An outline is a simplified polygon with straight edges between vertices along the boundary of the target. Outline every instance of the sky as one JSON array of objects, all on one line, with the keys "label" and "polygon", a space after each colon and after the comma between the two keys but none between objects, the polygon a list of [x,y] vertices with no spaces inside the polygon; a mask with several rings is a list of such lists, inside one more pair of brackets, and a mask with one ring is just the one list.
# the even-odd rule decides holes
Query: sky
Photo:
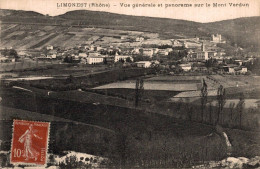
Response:
[{"label": "sky", "polygon": [[[103,11],[128,15],[145,16],[167,18],[188,20],[192,21],[201,22],[212,22],[217,21],[237,18],[244,17],[256,16],[260,16],[260,0],[163,0],[165,1],[159,0],[0,0],[0,9],[10,9],[31,11],[35,11],[44,14],[48,14],[53,16],[65,13],[68,11],[77,10],[84,10]],[[65,3],[81,3],[81,5],[84,3],[83,7],[60,7]],[[173,6],[165,8],[167,4],[177,5],[182,4],[191,4],[191,7],[177,7]],[[138,4],[152,4],[156,7],[137,7],[133,8],[133,5]],[[107,6],[99,7],[88,6],[93,3],[99,4],[101,3]],[[245,6],[234,6],[230,7],[231,2],[233,6],[233,4],[245,4]],[[120,3],[128,4],[131,6],[124,7],[120,5]],[[196,7],[195,8],[195,4],[201,4],[204,6]],[[212,6],[216,3],[221,6],[215,7]],[[206,7],[206,3],[207,4],[211,5]]]}]

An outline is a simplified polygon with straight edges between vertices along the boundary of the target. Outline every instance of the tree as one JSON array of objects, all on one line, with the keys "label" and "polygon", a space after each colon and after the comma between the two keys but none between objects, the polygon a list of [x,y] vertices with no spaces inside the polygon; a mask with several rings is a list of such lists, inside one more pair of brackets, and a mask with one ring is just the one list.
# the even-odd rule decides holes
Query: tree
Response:
[{"label": "tree", "polygon": [[229,107],[230,111],[230,122],[231,126],[233,122],[233,116],[234,108],[235,104],[234,103],[230,103]]},{"label": "tree", "polygon": [[67,77],[66,82],[68,84],[73,83],[74,78],[73,75],[69,75],[69,77]]},{"label": "tree", "polygon": [[143,79],[137,79],[136,81],[135,96],[135,107],[138,107],[139,101],[140,101],[143,94],[144,88],[144,84]]},{"label": "tree", "polygon": [[218,113],[216,123],[217,125],[219,122],[221,112],[222,113],[226,100],[226,95],[224,87],[221,85],[220,85],[217,92],[218,108]]},{"label": "tree", "polygon": [[19,58],[17,51],[14,49],[9,49],[5,48],[1,53],[3,53],[1,54],[5,56],[14,57],[15,59]]},{"label": "tree", "polygon": [[130,57],[128,57],[126,58],[126,62],[127,62],[131,63],[132,61]]},{"label": "tree", "polygon": [[125,61],[125,60],[121,58],[120,60],[119,58],[119,62],[124,63]]},{"label": "tree", "polygon": [[213,107],[211,102],[209,105],[209,123],[212,124],[212,119]]},{"label": "tree", "polygon": [[245,99],[243,93],[241,93],[240,96],[239,101],[237,107],[239,115],[239,127],[242,128],[242,117],[245,101]]},{"label": "tree", "polygon": [[17,51],[13,49],[12,48],[9,52],[9,55],[12,57],[16,58],[17,60],[18,56]]},{"label": "tree", "polygon": [[190,106],[188,108],[188,120],[191,121],[192,121],[193,108],[194,107]]},{"label": "tree", "polygon": [[107,58],[104,58],[103,62],[106,66],[107,62]]},{"label": "tree", "polygon": [[204,111],[207,101],[207,96],[208,94],[207,89],[207,85],[204,79],[203,80],[201,91],[201,95],[200,93],[201,97],[201,121],[203,122],[204,115]]},{"label": "tree", "polygon": [[67,56],[64,58],[64,62],[68,63],[72,63],[73,60],[72,57]]}]

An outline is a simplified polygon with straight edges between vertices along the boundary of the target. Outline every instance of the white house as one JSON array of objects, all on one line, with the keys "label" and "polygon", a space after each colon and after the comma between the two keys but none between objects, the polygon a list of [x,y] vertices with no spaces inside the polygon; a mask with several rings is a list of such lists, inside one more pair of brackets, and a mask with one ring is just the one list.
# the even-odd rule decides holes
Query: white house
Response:
[{"label": "white house", "polygon": [[95,56],[91,57],[91,56],[87,58],[87,63],[90,64],[94,64],[103,63],[104,59],[103,57],[99,56]]},{"label": "white house", "polygon": [[98,45],[95,49],[97,50],[95,51],[99,51],[105,49],[103,47],[99,46]]},{"label": "white house", "polygon": [[58,56],[55,54],[48,54],[47,57],[50,58],[54,59]]},{"label": "white house", "polygon": [[143,51],[143,56],[147,56],[152,57],[154,53],[154,50],[151,48],[144,48]]},{"label": "white house", "polygon": [[131,61],[133,61],[133,57],[132,57],[128,55],[117,55],[116,53],[114,60],[114,62],[118,62],[118,61],[122,60],[126,61],[127,58],[130,58]]},{"label": "white house", "polygon": [[182,70],[187,71],[191,70],[191,65],[189,64],[181,64],[178,66],[180,66]]},{"label": "white house", "polygon": [[48,50],[53,50],[53,46],[51,45],[49,45],[45,48]]},{"label": "white house", "polygon": [[246,73],[247,71],[247,67],[242,67],[240,71],[240,73]]},{"label": "white house", "polygon": [[95,50],[95,46],[93,45],[91,45],[90,48],[91,51],[94,51]]},{"label": "white house", "polygon": [[196,55],[196,59],[201,60],[208,60],[209,59],[208,52],[206,51],[202,51],[198,52],[194,55]]},{"label": "white house", "polygon": [[138,42],[140,42],[144,40],[144,37],[140,37],[142,36],[136,38],[137,43]]},{"label": "white house", "polygon": [[235,70],[238,74],[239,73],[243,74],[247,73],[247,68],[243,66],[238,66],[240,67],[236,67]]},{"label": "white house", "polygon": [[89,52],[88,55],[88,57],[96,57],[100,55],[99,53],[95,52]]},{"label": "white house", "polygon": [[136,62],[138,68],[139,67],[143,68],[147,68],[151,67],[151,64],[153,64],[149,61],[138,61],[140,62]]},{"label": "white house", "polygon": [[87,54],[85,53],[79,53],[79,57],[83,57],[83,58],[87,57]]},{"label": "white house", "polygon": [[160,49],[157,53],[160,55],[165,55],[165,56],[169,54],[169,53],[170,52],[165,49]]},{"label": "white house", "polygon": [[227,65],[229,66],[223,66],[224,71],[231,74],[235,73],[235,66],[231,65]]}]

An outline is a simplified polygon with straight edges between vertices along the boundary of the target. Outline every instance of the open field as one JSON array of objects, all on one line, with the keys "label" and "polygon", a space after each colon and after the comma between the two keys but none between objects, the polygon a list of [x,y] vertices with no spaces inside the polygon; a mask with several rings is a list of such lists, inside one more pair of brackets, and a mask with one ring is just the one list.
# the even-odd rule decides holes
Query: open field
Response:
[{"label": "open field", "polygon": [[[158,82],[153,82],[149,81],[149,82],[144,81],[144,89],[147,90],[161,90],[178,91],[190,91],[197,90],[197,84],[186,84],[188,83],[180,84],[181,83],[176,84],[172,83]],[[95,89],[105,89],[116,88],[120,88],[135,89],[135,81],[127,81],[125,82],[120,82],[112,83],[105,85],[94,88]]]},{"label": "open field", "polygon": [[[48,62],[38,62],[38,67],[36,62],[32,61],[31,64],[22,64],[21,62],[11,63],[2,63],[3,67],[0,68],[0,70],[9,71],[13,72],[14,76],[12,77],[23,77],[42,76],[59,77],[72,75],[73,76],[83,76],[91,73],[91,74],[104,71],[110,70],[114,68],[109,68],[105,65],[101,65],[95,66],[91,65],[75,64],[60,64],[53,62],[54,63]],[[4,72],[0,74],[6,74]],[[22,68],[20,69],[17,68]]]},{"label": "open field", "polygon": [[206,77],[204,76],[177,76],[163,75],[159,75],[161,76],[157,76],[146,79],[146,80],[153,81],[171,81],[175,82],[176,80],[176,82],[181,81],[191,82],[196,81],[200,81],[200,83],[202,79]]},{"label": "open field", "polygon": [[0,63],[0,72],[4,72],[17,71],[21,71],[33,69],[37,69],[46,68],[46,67],[51,65],[51,63],[50,62],[46,62],[38,61],[38,62],[31,60],[23,60],[25,61],[18,62],[2,63]]},{"label": "open field", "polygon": [[[87,28],[64,26],[65,27],[55,26],[28,25],[10,24],[3,24],[1,32],[1,45],[8,48],[14,46],[18,49],[42,49],[48,45],[52,45],[57,46],[68,48],[81,44],[84,44],[89,41],[89,44],[95,42],[99,45],[100,44],[107,44],[111,42],[121,43],[126,41],[119,38],[123,35],[126,36],[126,35],[134,39],[140,35],[145,36],[151,38],[158,38],[158,34],[154,33],[141,32],[135,31],[129,31],[109,29],[98,28],[92,29],[94,28]],[[101,38],[101,41],[95,41]]]}]

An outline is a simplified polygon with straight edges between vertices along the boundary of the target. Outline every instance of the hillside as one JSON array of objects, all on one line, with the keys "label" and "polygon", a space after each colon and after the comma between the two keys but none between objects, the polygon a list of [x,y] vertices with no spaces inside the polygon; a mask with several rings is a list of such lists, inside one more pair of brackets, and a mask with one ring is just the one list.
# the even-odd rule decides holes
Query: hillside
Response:
[{"label": "hillside", "polygon": [[[29,11],[28,12],[24,11],[0,10],[0,19],[4,24],[2,25],[11,24],[18,24],[22,23],[30,25],[32,24],[48,26],[54,26],[55,31],[53,32],[43,29],[43,31],[49,32],[48,36],[52,33],[66,33],[65,27],[73,26],[80,30],[85,27],[96,27],[120,30],[149,32],[154,33],[159,33],[160,38],[182,38],[198,36],[204,38],[209,38],[212,33],[220,33],[232,44],[236,43],[244,48],[250,48],[256,50],[258,50],[260,40],[259,37],[260,17],[256,17],[242,18],[209,23],[201,23],[189,21],[172,19],[135,16],[116,14],[106,12],[86,11],[88,10],[71,11],[61,15],[53,17],[49,16],[45,16],[35,12]],[[5,45],[5,41],[16,40],[6,36],[6,29],[2,29],[2,34],[1,39]],[[18,29],[7,29],[9,30],[8,34],[12,33]],[[56,36],[52,34],[48,40],[55,38]],[[37,30],[40,28],[33,27],[29,30]],[[22,40],[25,38],[21,37],[17,40]]]},{"label": "hillside", "polygon": [[204,26],[214,33],[218,33],[222,34],[229,40],[233,43],[237,43],[240,46],[246,48],[250,47],[251,49],[255,50],[259,49],[260,43],[260,36],[259,38],[260,30],[260,17],[248,17],[246,18],[241,18],[230,20],[226,20],[217,22],[209,23],[204,24]]}]

